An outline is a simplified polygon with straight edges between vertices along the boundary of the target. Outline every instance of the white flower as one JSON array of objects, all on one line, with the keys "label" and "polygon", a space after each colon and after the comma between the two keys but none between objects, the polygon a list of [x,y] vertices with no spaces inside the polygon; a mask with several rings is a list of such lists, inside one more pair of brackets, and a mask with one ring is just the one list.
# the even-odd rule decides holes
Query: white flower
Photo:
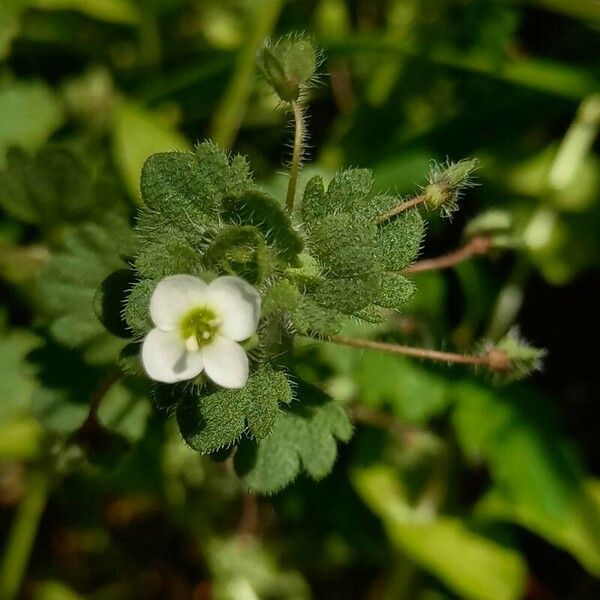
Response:
[{"label": "white flower", "polygon": [[147,335],[142,346],[142,363],[149,377],[159,382],[172,383],[192,379],[204,371],[213,382],[225,388],[242,388],[246,384],[249,369],[248,358],[244,349],[237,343],[251,337],[256,330],[260,315],[261,299],[257,291],[243,279],[233,276],[220,277],[208,284],[196,277],[188,275],[174,275],[160,281],[153,293],[150,302],[150,315],[155,326]]}]

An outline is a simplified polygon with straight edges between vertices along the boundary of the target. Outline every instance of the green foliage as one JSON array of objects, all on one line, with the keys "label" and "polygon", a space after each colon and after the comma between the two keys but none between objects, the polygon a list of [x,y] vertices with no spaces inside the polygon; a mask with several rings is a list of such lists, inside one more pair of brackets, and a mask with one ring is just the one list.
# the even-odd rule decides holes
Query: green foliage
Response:
[{"label": "green foliage", "polygon": [[[240,390],[220,389],[206,393],[198,388],[181,389],[177,391],[167,389],[162,392],[167,396],[167,404],[177,404],[177,421],[182,435],[187,444],[193,449],[206,454],[235,444],[247,428],[253,438],[262,439],[270,433],[278,419],[279,413],[279,403],[288,404],[292,401],[292,392],[287,378],[282,372],[263,366],[252,373],[245,387]],[[159,396],[160,401],[164,401],[164,397]]]},{"label": "green foliage", "polygon": [[[380,224],[378,235],[378,246],[383,257],[383,268],[387,271],[398,273],[413,262],[417,256],[421,247],[425,226],[422,218],[417,209],[409,209]],[[375,198],[372,203],[377,206],[378,214],[383,214],[399,204],[398,199],[388,195],[383,195]]]},{"label": "green foliage", "polygon": [[381,307],[393,309],[398,309],[407,303],[416,292],[416,285],[410,280],[400,275],[387,274],[382,280],[381,287],[376,303]]},{"label": "green foliage", "polygon": [[152,328],[152,322],[150,316],[149,309],[150,299],[156,285],[156,281],[152,280],[143,280],[134,285],[127,299],[127,304],[124,315],[128,326],[136,336],[141,337]]},{"label": "green foliage", "polygon": [[291,405],[281,413],[270,436],[259,441],[246,439],[242,441],[235,456],[235,468],[245,485],[251,490],[258,493],[269,494],[277,492],[295,479],[302,469],[314,479],[319,479],[327,475],[332,469],[337,453],[337,440],[348,441],[352,433],[352,427],[342,406],[314,388],[306,387],[300,390],[299,396],[300,402]]},{"label": "green foliage", "polygon": [[[15,81],[14,83],[0,84],[0,112],[3,116],[0,128],[0,167],[4,166],[6,151],[15,144],[27,151],[36,151],[46,142],[51,133],[60,127],[64,120],[63,108],[58,98],[48,86],[42,82],[28,81]],[[2,18],[2,11],[11,9],[4,7],[5,2],[0,10],[0,29],[3,29]],[[0,56],[2,52],[2,37],[6,31],[2,30],[0,34]]]},{"label": "green foliage", "polygon": [[473,459],[480,457],[486,460],[497,485],[507,496],[516,502],[533,503],[536,510],[560,519],[564,516],[580,481],[582,469],[577,457],[561,436],[554,418],[549,412],[542,397],[532,394],[530,390],[514,386],[501,392],[491,390],[480,385],[464,382],[456,388],[460,398],[453,413],[453,421],[459,442],[467,456]]},{"label": "green foliage", "polygon": [[517,600],[523,596],[526,580],[526,566],[519,553],[492,540],[472,530],[467,522],[455,517],[430,517],[419,513],[419,509],[410,505],[404,489],[391,468],[381,465],[355,471],[352,478],[355,487],[362,498],[383,521],[387,535],[392,545],[412,560],[437,576],[460,597],[476,600]]},{"label": "green foliage", "polygon": [[453,415],[453,422],[459,443],[467,457],[472,461],[485,460],[489,467],[494,484],[489,494],[483,497],[478,513],[482,518],[516,521],[554,543],[571,551],[586,568],[597,574],[600,568],[599,520],[591,485],[584,481],[582,461],[559,429],[556,416],[549,412],[547,399],[521,386],[514,385],[507,389],[495,392],[473,382],[465,382],[457,385],[455,392],[458,400]]},{"label": "green foliage", "polygon": [[15,148],[11,149],[7,156],[7,168],[0,172],[0,205],[17,219],[30,223],[36,224],[45,229],[56,227],[66,223],[77,223],[93,220],[108,212],[123,213],[122,197],[109,180],[93,177],[88,168],[72,150],[59,146],[45,146],[32,158]]},{"label": "green foliage", "polygon": [[223,205],[223,218],[227,219],[234,223],[252,225],[262,232],[269,244],[273,246],[286,261],[293,264],[297,255],[302,251],[303,245],[302,239],[292,226],[289,217],[283,210],[280,204],[273,198],[259,191],[250,191],[242,194],[225,198]]},{"label": "green foliage", "polygon": [[[50,329],[56,340],[69,347],[78,347],[83,349],[88,360],[94,363],[109,363],[114,361],[123,343],[111,333],[108,333],[96,315],[94,309],[99,286],[111,272],[124,266],[115,245],[120,236],[130,235],[128,224],[118,217],[112,216],[106,218],[103,225],[85,224],[71,230],[65,238],[63,248],[45,267],[40,277],[38,296],[41,310],[51,319]],[[118,305],[111,308],[119,310]]]},{"label": "green foliage", "polygon": [[[215,239],[208,247],[203,258],[203,262],[208,269],[232,275],[237,274],[253,285],[261,284],[274,268],[273,259],[270,255],[265,238],[258,229],[252,226],[232,226],[219,232]],[[184,268],[178,272],[193,272]]]},{"label": "green foliage", "polygon": [[171,152],[154,154],[147,159],[143,166],[141,178],[141,191],[144,204],[152,210],[161,212],[163,216],[184,217],[186,209],[192,210],[189,218],[201,215],[205,218],[193,222],[198,225],[216,218],[222,202],[229,195],[243,193],[250,185],[249,167],[246,161],[240,157],[229,158],[224,152],[214,145],[206,142],[197,146],[194,152]]},{"label": "green foliage", "polygon": [[[316,260],[323,280],[307,289],[309,297],[326,312],[333,309],[372,322],[379,321],[377,307],[398,308],[412,296],[412,285],[396,274],[414,260],[419,249],[423,232],[423,222],[417,210],[410,210],[378,224],[377,218],[398,204],[399,200],[391,196],[371,196],[373,181],[370,171],[363,169],[352,169],[338,173],[325,190],[321,177],[312,178],[306,185],[301,212],[307,230],[308,248]],[[329,321],[329,316],[325,314],[314,322]],[[297,319],[302,332],[302,318]],[[324,327],[314,331],[324,332]]]},{"label": "green foliage", "polygon": [[442,376],[408,360],[400,357],[389,356],[367,351],[359,357],[353,357],[350,368],[362,402],[367,406],[378,409],[389,407],[405,423],[424,423],[447,410],[451,399],[445,380]]}]

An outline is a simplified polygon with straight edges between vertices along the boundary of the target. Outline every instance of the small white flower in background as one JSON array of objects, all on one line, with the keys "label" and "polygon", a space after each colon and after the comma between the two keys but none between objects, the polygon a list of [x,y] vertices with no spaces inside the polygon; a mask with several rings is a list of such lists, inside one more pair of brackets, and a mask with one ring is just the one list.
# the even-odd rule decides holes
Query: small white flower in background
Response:
[{"label": "small white flower in background", "polygon": [[246,352],[238,343],[252,336],[256,330],[260,316],[261,298],[257,291],[243,279],[233,276],[220,277],[208,284],[196,277],[189,275],[174,275],[166,278],[159,282],[152,295],[150,302],[150,315],[155,327],[147,335],[142,346],[142,363],[149,377],[159,382],[172,383],[193,379],[203,371],[215,383],[226,388],[241,388],[245,386],[248,376],[249,364]]}]

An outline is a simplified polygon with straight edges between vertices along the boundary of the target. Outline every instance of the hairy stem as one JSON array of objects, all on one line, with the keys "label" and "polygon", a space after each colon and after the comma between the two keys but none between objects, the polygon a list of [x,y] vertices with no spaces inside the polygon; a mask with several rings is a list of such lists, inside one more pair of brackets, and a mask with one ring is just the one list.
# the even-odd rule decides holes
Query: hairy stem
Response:
[{"label": "hairy stem", "polygon": [[215,115],[211,130],[211,137],[213,141],[225,149],[230,149],[243,119],[252,87],[255,70],[256,55],[265,38],[269,36],[275,25],[281,11],[283,0],[261,0],[256,9],[254,26],[239,55],[232,80],[219,108]]},{"label": "hairy stem", "polygon": [[33,469],[29,474],[26,490],[10,528],[0,569],[0,600],[13,600],[18,597],[43,512],[47,501],[50,485],[51,473]]},{"label": "hairy stem", "polygon": [[291,105],[294,117],[295,127],[294,144],[286,199],[286,205],[289,212],[293,211],[302,152],[302,148],[304,135],[304,130],[302,110],[297,101],[292,101]]},{"label": "hairy stem", "polygon": [[493,349],[482,355],[461,354],[382,342],[341,335],[333,335],[325,338],[325,341],[346,346],[379,351],[391,354],[406,356],[440,362],[478,366],[482,366],[496,372],[504,372],[510,368],[510,360],[506,353],[497,349]]},{"label": "hairy stem", "polygon": [[423,194],[421,194],[413,198],[394,207],[388,211],[380,215],[375,219],[375,223],[379,225],[393,217],[426,201],[427,197]]},{"label": "hairy stem", "polygon": [[487,236],[476,236],[462,247],[443,256],[419,261],[409,266],[402,271],[403,274],[410,274],[427,271],[446,269],[456,265],[475,256],[480,256],[486,254],[491,249],[491,239]]}]

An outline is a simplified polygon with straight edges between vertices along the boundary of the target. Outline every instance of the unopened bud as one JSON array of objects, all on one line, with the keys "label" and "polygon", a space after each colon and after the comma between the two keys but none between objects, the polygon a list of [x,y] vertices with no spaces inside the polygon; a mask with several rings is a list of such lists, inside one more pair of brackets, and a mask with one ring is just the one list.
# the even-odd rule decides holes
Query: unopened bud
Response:
[{"label": "unopened bud", "polygon": [[299,97],[303,86],[314,76],[317,66],[317,54],[308,40],[298,37],[289,36],[282,38],[274,43],[265,45],[259,53],[258,62],[260,68],[267,81],[281,99],[287,102],[296,101]]},{"label": "unopened bud", "polygon": [[431,209],[441,209],[447,216],[457,209],[457,203],[464,188],[473,185],[472,180],[472,175],[479,165],[478,159],[461,160],[455,164],[450,163],[445,165],[435,165],[431,170],[429,178],[429,184],[424,188],[425,203]]},{"label": "unopened bud", "polygon": [[521,339],[516,329],[512,329],[502,340],[487,352],[488,364],[491,370],[507,381],[512,381],[524,378],[533,372],[541,369],[543,359],[546,354],[546,350],[533,347]]}]

